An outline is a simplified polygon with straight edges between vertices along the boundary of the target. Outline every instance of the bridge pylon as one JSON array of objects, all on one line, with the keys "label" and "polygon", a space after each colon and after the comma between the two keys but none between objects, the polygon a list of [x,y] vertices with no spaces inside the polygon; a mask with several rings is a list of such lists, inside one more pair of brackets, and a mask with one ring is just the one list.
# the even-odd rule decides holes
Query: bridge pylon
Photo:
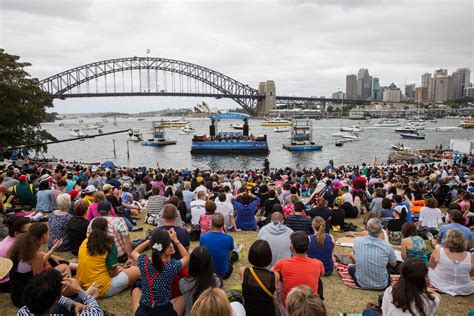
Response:
[{"label": "bridge pylon", "polygon": [[260,82],[258,88],[258,94],[264,98],[257,101],[257,116],[264,116],[268,114],[271,110],[276,109],[276,91],[275,84],[273,80],[268,80],[265,82]]}]

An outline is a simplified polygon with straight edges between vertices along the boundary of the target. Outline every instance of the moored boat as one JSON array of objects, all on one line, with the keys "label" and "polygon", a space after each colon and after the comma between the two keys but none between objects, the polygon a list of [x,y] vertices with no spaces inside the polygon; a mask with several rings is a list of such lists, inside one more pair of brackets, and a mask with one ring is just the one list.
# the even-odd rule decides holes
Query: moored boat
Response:
[{"label": "moored boat", "polygon": [[417,132],[413,132],[411,133],[400,133],[400,135],[402,138],[417,139],[425,139],[425,135],[422,133]]},{"label": "moored boat", "polygon": [[279,126],[275,128],[274,131],[274,132],[278,133],[283,132],[289,132],[290,130],[290,128],[286,126]]},{"label": "moored boat", "polygon": [[190,126],[188,125],[186,126],[181,128],[179,134],[181,135],[185,135],[194,134],[196,130]]},{"label": "moored boat", "polygon": [[312,125],[310,120],[295,120],[292,125],[291,138],[291,142],[288,144],[284,144],[283,148],[290,151],[311,151],[322,150],[323,145],[315,143],[312,139]]},{"label": "moored boat", "polygon": [[130,129],[128,134],[129,136],[129,140],[135,142],[143,141],[143,135],[140,131],[139,129],[135,128],[134,129]]},{"label": "moored boat", "polygon": [[357,133],[362,132],[362,128],[358,125],[353,125],[350,127],[342,127],[341,126],[340,131],[345,132],[350,132]]},{"label": "moored boat", "polygon": [[359,138],[355,133],[351,132],[342,132],[338,133],[333,133],[332,136],[335,137],[346,139],[357,140],[359,140]]},{"label": "moored boat", "polygon": [[401,124],[399,120],[395,119],[381,119],[374,125],[377,127],[393,127],[400,126]]},{"label": "moored boat", "polygon": [[277,118],[271,119],[267,119],[262,122],[261,126],[291,126],[292,122],[290,120],[286,120],[279,117]]},{"label": "moored boat", "polygon": [[410,150],[410,148],[403,146],[405,145],[400,143],[398,144],[392,144],[391,147],[393,150],[398,151],[403,151]]},{"label": "moored boat", "polygon": [[152,124],[153,134],[153,138],[141,142],[142,146],[152,146],[157,147],[169,145],[173,145],[177,143],[177,141],[173,140],[169,140],[165,139],[165,135],[164,128],[161,124],[161,122],[154,121]]},{"label": "moored boat", "polygon": [[88,124],[84,124],[82,128],[85,130],[92,130],[101,128],[105,125],[104,124],[100,122],[95,122],[97,123]]},{"label": "moored boat", "polygon": [[73,128],[69,130],[69,134],[74,137],[83,137],[84,135],[80,129],[78,128]]}]

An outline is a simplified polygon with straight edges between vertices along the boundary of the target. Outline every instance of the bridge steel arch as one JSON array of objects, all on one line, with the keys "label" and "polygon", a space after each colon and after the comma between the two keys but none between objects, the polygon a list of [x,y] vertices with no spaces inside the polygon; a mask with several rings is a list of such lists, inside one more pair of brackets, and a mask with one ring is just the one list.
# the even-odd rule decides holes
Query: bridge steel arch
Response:
[{"label": "bridge steel arch", "polygon": [[[59,73],[42,80],[39,82],[40,88],[49,93],[52,98],[64,98],[72,89],[92,80],[101,77],[116,73],[137,70],[154,70],[167,71],[189,77],[204,83],[219,91],[224,95],[228,95],[236,102],[251,114],[255,114],[257,101],[260,97],[257,89],[253,88],[219,72],[196,64],[172,59],[153,57],[128,57],[100,61],[76,67]],[[146,95],[146,93],[137,93],[137,95]]]}]

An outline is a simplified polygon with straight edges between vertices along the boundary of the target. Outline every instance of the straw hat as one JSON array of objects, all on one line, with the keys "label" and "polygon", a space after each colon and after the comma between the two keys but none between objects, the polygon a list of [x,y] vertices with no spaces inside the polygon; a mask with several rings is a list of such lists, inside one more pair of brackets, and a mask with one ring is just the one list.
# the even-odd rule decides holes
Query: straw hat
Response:
[{"label": "straw hat", "polygon": [[10,259],[6,258],[0,258],[0,279],[4,278],[9,272],[12,268],[13,267],[13,263]]}]

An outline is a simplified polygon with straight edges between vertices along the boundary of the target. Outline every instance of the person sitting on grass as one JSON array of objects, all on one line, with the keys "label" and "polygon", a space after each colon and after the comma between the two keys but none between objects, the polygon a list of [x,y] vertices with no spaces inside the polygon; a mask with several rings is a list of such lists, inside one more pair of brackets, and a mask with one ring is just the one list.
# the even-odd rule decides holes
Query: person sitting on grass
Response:
[{"label": "person sitting on grass", "polygon": [[427,266],[428,264],[427,250],[423,239],[418,235],[418,231],[416,225],[411,222],[407,222],[402,225],[402,234],[403,238],[401,241],[401,256],[405,261],[408,259],[419,259],[424,261]]},{"label": "person sitting on grass", "polygon": [[94,283],[98,283],[99,297],[109,297],[114,296],[133,284],[139,278],[140,273],[137,267],[131,267],[124,269],[118,265],[118,250],[113,238],[108,233],[108,223],[105,217],[99,217],[92,220],[91,227],[92,230],[87,239],[84,240],[79,249],[78,257],[79,263],[77,273],[77,279],[84,287],[88,287]]},{"label": "person sitting on grass", "polygon": [[214,214],[212,217],[212,227],[210,232],[201,236],[200,242],[200,246],[207,248],[211,254],[215,269],[217,275],[222,278],[225,279],[229,278],[233,270],[233,262],[230,260],[232,252],[234,249],[234,242],[232,236],[228,235],[223,232],[224,220],[222,214]]},{"label": "person sitting on grass", "polygon": [[436,198],[428,198],[426,201],[426,205],[420,209],[420,214],[418,222],[417,221],[418,226],[425,227],[434,228],[438,230],[440,225],[443,223],[441,209],[437,208],[438,204]]},{"label": "person sitting on grass", "polygon": [[[91,287],[86,291],[82,289],[78,281],[73,279],[63,279],[60,273],[56,270],[52,269],[43,272],[37,275],[30,280],[25,288],[24,296],[25,298],[25,305],[18,311],[17,316],[50,315],[62,315],[97,316],[101,316],[105,314],[95,299],[97,292],[95,285]],[[82,303],[77,302],[61,295],[63,288],[78,296]]]},{"label": "person sitting on grass", "polygon": [[[186,250],[189,250],[190,242],[190,236],[188,231],[180,226],[175,225],[176,219],[180,217],[177,216],[177,211],[176,207],[172,204],[166,204],[163,209],[161,216],[163,220],[163,225],[157,228],[158,229],[168,230],[173,229],[176,233],[178,239],[180,243],[184,246]],[[179,260],[181,259],[181,255],[179,252],[175,252],[172,256],[173,259]]]},{"label": "person sitting on grass", "polygon": [[218,194],[218,200],[217,198],[215,202],[216,204],[216,213],[221,213],[224,217],[225,227],[226,231],[240,231],[240,229],[237,229],[236,222],[235,224],[234,208],[231,202],[227,200],[227,195],[223,192],[222,192]]},{"label": "person sitting on grass", "polygon": [[[173,205],[176,215],[174,226],[183,227],[184,223],[182,219],[182,216],[178,208],[180,203],[179,199],[177,196],[173,195],[174,196],[169,197],[165,203],[163,210],[168,205]],[[159,216],[155,224],[159,227],[164,225],[163,211],[162,211]]]},{"label": "person sitting on grass", "polygon": [[202,292],[201,294],[194,304],[191,311],[191,315],[196,316],[212,315],[227,316],[245,316],[246,313],[244,308],[240,302],[235,302],[229,303],[229,300],[224,290],[215,287],[211,287]]},{"label": "person sitting on grass", "polygon": [[439,230],[436,240],[432,239],[431,242],[434,247],[438,244],[443,244],[448,232],[452,229],[457,229],[462,232],[466,239],[467,239],[467,243],[466,250],[474,248],[474,239],[472,236],[470,229],[462,225],[464,221],[463,215],[460,210],[452,209],[448,211],[447,219],[448,217],[448,224],[442,225]]},{"label": "person sitting on grass", "polygon": [[335,246],[333,236],[330,234],[326,233],[325,229],[326,225],[324,219],[321,217],[317,216],[312,219],[312,226],[314,233],[309,236],[310,240],[310,244],[308,250],[308,257],[311,258],[320,260],[324,266],[325,272],[324,276],[328,276],[331,275],[334,269],[334,264],[332,256],[333,255],[334,247]]},{"label": "person sitting on grass", "polygon": [[73,216],[69,214],[69,210],[71,205],[71,198],[69,194],[63,193],[58,196],[57,201],[58,209],[53,211],[50,216],[48,221],[49,231],[49,235],[48,248],[51,248],[53,245],[53,241],[62,239],[62,245],[56,250],[60,252],[69,250],[69,237],[67,231],[67,226],[70,220]]},{"label": "person sitting on grass", "polygon": [[208,288],[218,287],[223,288],[223,282],[215,273],[214,266],[210,252],[205,247],[197,247],[191,252],[189,263],[188,277],[182,278],[179,282],[179,287],[184,299],[186,308],[185,309],[185,316],[190,316],[192,307],[194,303],[198,298],[202,292]]},{"label": "person sitting on grass", "polygon": [[398,205],[393,208],[393,214],[394,218],[388,221],[386,228],[387,233],[390,244],[399,246],[401,242],[402,237],[401,230],[402,226],[406,221],[407,214],[407,210],[405,206]]},{"label": "person sitting on grass", "polygon": [[256,231],[257,227],[255,216],[260,200],[259,198],[253,195],[246,192],[244,192],[233,198],[232,203],[234,207],[236,214],[236,222],[237,228],[244,230],[251,231]]},{"label": "person sitting on grass", "polygon": [[[98,205],[102,202],[107,201],[107,199],[104,193],[102,192],[97,192],[94,196],[94,201],[89,207],[87,213],[87,220],[90,221],[94,218],[100,216],[99,212],[98,211]],[[112,206],[112,209],[109,216],[116,217],[116,214],[114,209]]]},{"label": "person sitting on grass", "polygon": [[273,294],[279,281],[279,274],[271,271],[267,269],[272,260],[272,254],[271,249],[267,241],[263,240],[256,240],[249,249],[248,258],[251,267],[240,267],[239,272],[240,278],[242,282],[242,292],[244,299],[244,306],[248,315],[266,315],[270,316],[275,315],[275,306],[273,300]]},{"label": "person sitting on grass", "polygon": [[[288,258],[291,256],[291,244],[290,237],[293,232],[293,230],[285,225],[284,224],[284,217],[283,213],[279,212],[274,212],[271,216],[271,222],[261,228],[258,234],[258,239],[266,240],[269,244],[271,249],[272,255],[272,261],[270,265],[273,266],[278,260]],[[278,206],[281,208],[280,204],[275,204]]]},{"label": "person sitting on grass", "polygon": [[83,200],[79,200],[74,203],[74,212],[75,216],[70,219],[67,226],[69,242],[70,244],[70,250],[73,255],[77,256],[79,248],[82,243],[87,237],[87,230],[89,225],[89,221],[85,218],[88,208],[88,203]]},{"label": "person sitting on grass", "polygon": [[[184,305],[180,304],[173,304],[172,299],[172,283],[174,278],[181,272],[182,268],[188,264],[189,260],[189,254],[179,241],[174,229],[166,230],[157,229],[153,233],[150,239],[143,243],[133,250],[132,255],[138,266],[141,275],[142,285],[142,293],[139,305],[135,315],[139,316],[150,315],[176,315],[184,310]],[[182,258],[179,260],[170,259],[175,250],[173,244],[177,246]],[[149,246],[152,250],[152,255],[151,260],[147,255],[143,253]]]},{"label": "person sitting on grass", "polygon": [[153,195],[149,197],[147,205],[147,212],[145,222],[148,224],[153,225],[157,225],[157,223],[159,216],[160,216],[167,199],[162,195],[161,194],[160,188],[158,186],[154,186],[152,190]]},{"label": "person sitting on grass", "polygon": [[382,225],[380,219],[372,218],[367,223],[368,236],[355,238],[353,249],[353,257],[355,264],[348,266],[348,271],[356,285],[364,289],[370,289],[379,290],[387,288],[390,284],[390,276],[387,267],[389,265],[394,268],[397,266],[397,259],[393,248],[385,241],[379,238],[382,229]]},{"label": "person sitting on grass", "polygon": [[312,288],[306,285],[302,285],[292,289],[288,294],[287,299],[287,308],[288,316],[326,316],[326,309],[323,302],[319,296],[314,293]]},{"label": "person sitting on grass", "polygon": [[212,223],[212,215],[214,215],[217,207],[216,208],[216,203],[210,200],[207,200],[205,206],[205,214],[201,215],[199,220],[199,224],[201,229],[201,235],[208,233],[211,229]]},{"label": "person sitting on grass", "polygon": [[300,202],[296,202],[293,204],[294,208],[294,214],[287,216],[285,220],[285,225],[294,231],[304,231],[307,235],[311,235],[312,233],[311,219],[305,215],[305,207],[304,203]]}]

